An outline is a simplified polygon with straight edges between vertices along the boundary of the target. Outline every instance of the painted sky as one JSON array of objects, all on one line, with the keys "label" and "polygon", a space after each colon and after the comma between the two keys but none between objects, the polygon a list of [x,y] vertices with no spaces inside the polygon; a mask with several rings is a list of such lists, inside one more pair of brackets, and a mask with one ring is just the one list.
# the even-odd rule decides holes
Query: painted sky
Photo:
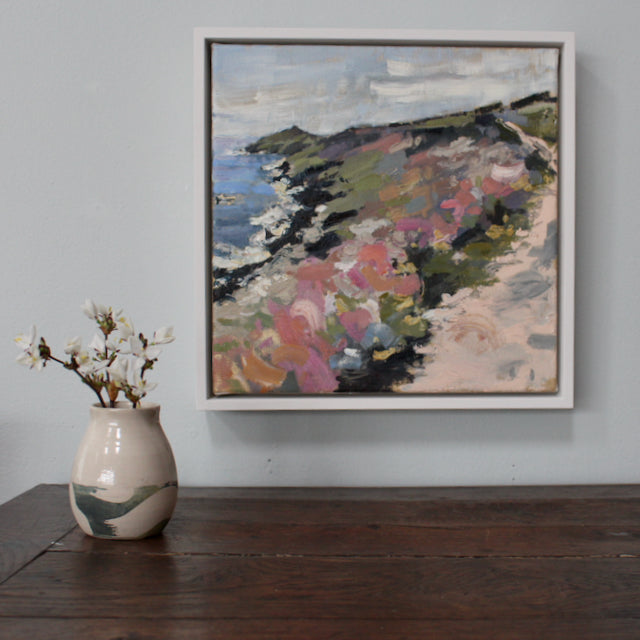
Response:
[{"label": "painted sky", "polygon": [[373,125],[412,120],[473,108],[498,101],[507,102],[541,91],[557,94],[558,76],[558,48],[433,47],[336,45],[252,45],[214,44],[212,54],[212,80],[214,135],[254,138],[295,126],[317,134],[334,133],[355,125]]}]

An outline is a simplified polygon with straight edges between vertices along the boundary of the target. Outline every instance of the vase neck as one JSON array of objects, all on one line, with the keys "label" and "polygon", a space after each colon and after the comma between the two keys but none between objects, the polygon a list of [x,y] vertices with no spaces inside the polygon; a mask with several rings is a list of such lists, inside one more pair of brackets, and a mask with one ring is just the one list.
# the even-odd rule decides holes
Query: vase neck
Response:
[{"label": "vase neck", "polygon": [[124,422],[131,423],[159,423],[160,405],[148,403],[140,406],[134,409],[130,403],[118,403],[117,407],[103,407],[99,405],[93,405],[90,410],[90,414],[92,421],[111,424]]}]

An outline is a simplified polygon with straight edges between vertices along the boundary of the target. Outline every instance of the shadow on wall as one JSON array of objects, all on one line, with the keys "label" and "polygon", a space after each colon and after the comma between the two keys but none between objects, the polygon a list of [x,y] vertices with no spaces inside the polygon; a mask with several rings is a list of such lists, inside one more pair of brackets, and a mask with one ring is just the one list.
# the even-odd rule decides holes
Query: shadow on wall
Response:
[{"label": "shadow on wall", "polygon": [[408,445],[463,443],[467,445],[479,444],[554,445],[569,442],[573,439],[573,411],[540,410],[536,411],[382,411],[236,412],[207,412],[207,423],[212,434],[223,425],[240,440],[248,444],[263,444],[285,442],[292,444],[351,444],[375,442],[380,445],[401,443]]},{"label": "shadow on wall", "polygon": [[[606,412],[606,387],[616,384],[614,377],[603,378],[602,372],[612,372],[614,332],[606,329],[613,326],[616,303],[614,288],[607,283],[615,282],[614,266],[621,261],[616,256],[616,242],[602,241],[602,214],[606,212],[608,229],[625,228],[625,208],[611,208],[611,194],[623,192],[623,178],[618,171],[603,169],[602,154],[598,146],[598,137],[593,134],[595,128],[601,137],[616,144],[616,128],[625,124],[612,121],[611,114],[619,110],[615,103],[619,101],[614,79],[605,81],[601,70],[596,69],[601,62],[595,57],[581,52],[576,61],[576,247],[575,286],[575,372],[576,406],[589,411]],[[615,155],[606,155],[615,163]]]},{"label": "shadow on wall", "polygon": [[[585,320],[594,318],[597,311],[586,307],[595,300],[589,293],[588,279],[577,277],[576,282],[575,410],[499,411],[340,411],[310,412],[207,412],[207,423],[212,434],[222,425],[243,443],[256,445],[281,443],[318,445],[367,443],[417,445],[459,444],[472,445],[502,444],[525,445],[556,445],[573,442],[576,410],[602,411],[602,406],[593,406],[601,395],[598,391],[598,371],[610,371],[610,362],[601,362],[600,355],[610,355],[611,332],[598,332],[597,354],[593,348],[593,334],[608,323],[602,316],[606,311],[599,303],[599,321],[588,326]],[[591,113],[600,103],[595,97],[604,91],[613,99],[615,93],[603,87],[598,75],[591,70],[591,62],[587,56],[580,55],[577,62],[577,125],[576,224],[576,274],[589,272],[588,256],[594,256],[593,245],[597,244],[603,251],[614,251],[599,244],[601,230],[594,209],[598,200],[597,172],[598,154],[591,148],[594,138],[586,134],[589,126],[603,114]],[[611,261],[600,256],[597,269],[610,268]],[[599,300],[611,294],[602,287]],[[604,280],[612,274],[599,273]]]}]

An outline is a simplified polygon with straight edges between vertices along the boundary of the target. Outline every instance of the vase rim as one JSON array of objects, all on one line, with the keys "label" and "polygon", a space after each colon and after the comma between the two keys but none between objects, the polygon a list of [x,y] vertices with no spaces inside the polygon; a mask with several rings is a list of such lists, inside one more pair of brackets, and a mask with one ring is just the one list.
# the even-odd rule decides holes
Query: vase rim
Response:
[{"label": "vase rim", "polygon": [[136,408],[134,409],[131,403],[127,401],[121,401],[116,403],[115,407],[108,406],[104,407],[98,403],[91,404],[91,410],[95,409],[101,411],[125,411],[129,410],[134,411],[156,410],[160,408],[160,404],[149,402],[140,402]]}]

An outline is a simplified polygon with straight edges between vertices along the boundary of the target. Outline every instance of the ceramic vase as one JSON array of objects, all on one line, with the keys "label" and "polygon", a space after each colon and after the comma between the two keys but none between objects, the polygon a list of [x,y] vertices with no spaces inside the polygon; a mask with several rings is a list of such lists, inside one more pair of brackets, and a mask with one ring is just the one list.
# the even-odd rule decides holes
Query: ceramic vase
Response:
[{"label": "ceramic vase", "polygon": [[176,466],[172,450],[160,422],[160,406],[156,404],[142,404],[135,409],[128,403],[118,403],[113,409],[95,405],[91,407],[89,424],[81,442],[74,461],[69,488],[71,507],[77,523],[84,532],[93,537],[115,539],[140,539],[160,533],[171,518],[176,503],[178,486]]}]

